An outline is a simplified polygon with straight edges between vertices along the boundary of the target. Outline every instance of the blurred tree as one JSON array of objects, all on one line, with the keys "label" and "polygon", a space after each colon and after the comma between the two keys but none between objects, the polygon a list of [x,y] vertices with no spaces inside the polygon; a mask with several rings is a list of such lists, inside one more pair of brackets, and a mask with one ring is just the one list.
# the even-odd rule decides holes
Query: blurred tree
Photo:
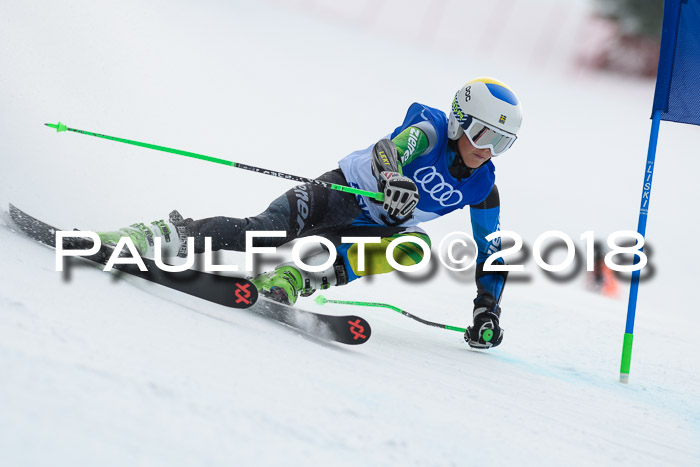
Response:
[{"label": "blurred tree", "polygon": [[601,14],[618,22],[623,34],[631,36],[633,35],[656,39],[660,39],[661,35],[664,0],[596,0],[599,6]]},{"label": "blurred tree", "polygon": [[590,18],[587,28],[583,30],[577,60],[583,67],[616,72],[628,75],[655,77],[658,62],[663,16],[664,0],[594,0],[597,7],[595,12]]}]

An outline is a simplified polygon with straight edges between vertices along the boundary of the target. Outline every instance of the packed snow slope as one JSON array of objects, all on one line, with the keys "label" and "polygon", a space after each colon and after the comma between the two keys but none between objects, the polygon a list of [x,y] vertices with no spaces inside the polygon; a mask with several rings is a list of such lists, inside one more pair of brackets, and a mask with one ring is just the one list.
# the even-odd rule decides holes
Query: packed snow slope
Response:
[{"label": "packed snow slope", "polygon": [[[56,272],[54,252],[16,233],[3,211],[0,238],[0,464],[10,466],[63,465],[540,465],[695,465],[700,463],[700,381],[698,359],[698,218],[689,207],[698,196],[700,128],[685,125],[662,124],[648,227],[653,275],[641,285],[630,385],[617,383],[628,287],[622,282],[620,298],[610,299],[583,290],[583,272],[561,282],[543,275],[528,252],[523,273],[512,274],[502,300],[505,342],[489,352],[469,350],[459,333],[426,327],[389,310],[314,305],[312,299],[299,300],[299,307],[331,313],[358,313],[372,322],[373,336],[367,344],[353,348],[319,342],[249,312],[230,310],[156,287],[122,281],[93,268],[73,266],[66,275]],[[469,34],[441,42],[422,42],[419,34],[385,36],[368,29],[269,4],[253,6],[236,2],[124,2],[105,4],[72,1],[5,4],[0,19],[0,201],[5,212],[8,201],[58,227],[104,230],[165,217],[174,207],[188,217],[255,215],[292,184],[277,179],[71,133],[56,134],[42,123],[61,121],[73,127],[178,148],[306,176],[316,176],[336,166],[337,159],[390,133],[414,100],[447,110],[456,89],[473,76],[494,76],[512,85],[524,104],[525,123],[513,150],[495,160],[502,203],[502,227],[519,233],[530,248],[541,233],[558,229],[572,237],[584,256],[581,233],[592,230],[602,240],[617,230],[635,230],[646,154],[653,83],[590,76],[567,67],[537,68],[510,63],[519,51],[487,57],[472,50]],[[452,274],[436,262],[428,274],[379,276],[327,291],[328,298],[387,302],[427,319],[467,327],[474,295],[473,273]],[[466,211],[424,225],[435,245],[451,231],[471,231]],[[422,13],[424,3],[384,2],[373,29],[405,4]],[[423,27],[457,31],[461,10]],[[224,259],[240,263],[241,254],[229,253]]]}]

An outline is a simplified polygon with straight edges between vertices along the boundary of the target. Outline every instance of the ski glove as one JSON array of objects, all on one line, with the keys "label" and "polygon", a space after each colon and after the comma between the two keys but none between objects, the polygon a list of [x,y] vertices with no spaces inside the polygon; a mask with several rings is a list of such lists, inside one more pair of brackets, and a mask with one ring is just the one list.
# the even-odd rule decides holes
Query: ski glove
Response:
[{"label": "ski glove", "polygon": [[389,223],[397,225],[410,219],[419,201],[419,195],[418,190],[414,182],[409,178],[402,175],[397,172],[391,172],[385,171],[380,174],[379,185],[385,196],[383,206],[386,211]]},{"label": "ski glove", "polygon": [[378,183],[378,191],[383,192],[385,196],[383,206],[387,213],[382,219],[389,225],[398,225],[410,219],[419,200],[418,190],[414,182],[409,178],[402,175],[396,146],[391,140],[383,139],[375,144],[372,151],[372,171]]},{"label": "ski glove", "polygon": [[499,320],[501,311],[499,306],[494,297],[489,294],[480,294],[474,301],[474,307],[473,316],[474,324],[466,329],[465,338],[470,347],[480,349],[488,349],[499,345],[503,338],[504,331],[499,324]]}]

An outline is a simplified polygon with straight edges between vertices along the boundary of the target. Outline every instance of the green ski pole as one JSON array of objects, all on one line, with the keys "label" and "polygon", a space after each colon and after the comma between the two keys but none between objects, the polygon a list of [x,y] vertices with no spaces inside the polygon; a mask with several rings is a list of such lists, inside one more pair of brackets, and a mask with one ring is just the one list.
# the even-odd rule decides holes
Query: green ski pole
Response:
[{"label": "green ski pole", "polygon": [[355,301],[337,300],[326,299],[323,295],[319,295],[315,300],[317,304],[322,305],[327,303],[348,305],[372,307],[386,308],[397,312],[405,316],[415,320],[423,324],[462,333],[466,333],[467,330],[464,328],[433,322],[425,320],[406,311],[392,305],[384,303]]},{"label": "green ski pole", "polygon": [[363,190],[327,182],[270,170],[218,158],[172,148],[126,139],[68,127],[59,121],[57,124],[46,123],[45,125],[49,127],[57,130],[57,132],[67,131],[96,137],[141,147],[198,159],[237,168],[298,182],[315,184],[326,188],[369,197],[381,202],[384,200],[384,194],[382,193]]}]

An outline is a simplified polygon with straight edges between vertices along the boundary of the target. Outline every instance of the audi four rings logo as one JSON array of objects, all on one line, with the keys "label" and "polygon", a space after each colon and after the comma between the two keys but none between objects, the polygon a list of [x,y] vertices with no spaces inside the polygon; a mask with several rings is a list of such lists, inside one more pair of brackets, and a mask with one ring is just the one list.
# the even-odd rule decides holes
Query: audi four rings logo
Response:
[{"label": "audi four rings logo", "polygon": [[442,175],[436,171],[435,166],[429,166],[418,169],[414,174],[413,178],[416,183],[422,187],[424,191],[428,193],[430,197],[444,207],[449,207],[457,205],[461,203],[463,199],[463,194],[459,191],[455,190],[450,184],[446,183]]}]

